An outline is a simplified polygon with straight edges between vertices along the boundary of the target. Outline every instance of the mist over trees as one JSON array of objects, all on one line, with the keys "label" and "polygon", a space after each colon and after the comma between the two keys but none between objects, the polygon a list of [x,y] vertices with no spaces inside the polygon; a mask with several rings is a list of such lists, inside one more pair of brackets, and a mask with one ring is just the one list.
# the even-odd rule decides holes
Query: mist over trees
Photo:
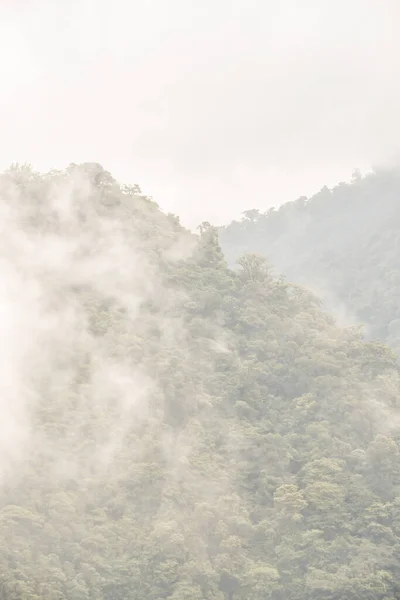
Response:
[{"label": "mist over trees", "polygon": [[[312,290],[278,276],[295,254],[303,266],[313,256],[308,273],[322,274],[332,268],[332,283],[352,281],[353,310],[370,310],[372,330],[383,338],[392,303],[388,295],[386,309],[378,314],[373,289],[396,287],[395,250],[380,234],[399,225],[395,205],[396,173],[375,175],[264,215],[251,210],[242,221],[220,232],[226,258],[221,248],[217,229],[205,222],[196,236],[183,228],[175,215],[166,215],[135,186],[122,186],[98,164],[84,164],[42,175],[17,164],[0,179],[1,253],[1,359],[0,600],[100,600],[393,600],[400,597],[400,374],[395,353],[384,344],[365,340],[358,326],[339,326]],[[386,249],[387,271],[375,281],[377,251],[369,248],[375,230],[375,248]],[[373,198],[379,188],[388,211],[375,215]],[[364,208],[364,220],[351,224],[357,206]],[[357,256],[365,256],[357,279],[353,277]],[[289,245],[289,231],[299,233]],[[227,266],[234,256],[238,266]],[[266,250],[268,259],[255,253]]]},{"label": "mist over trees", "polygon": [[245,212],[242,219],[220,229],[220,242],[231,266],[243,252],[259,253],[268,257],[278,273],[286,276],[290,281],[300,283],[311,289],[324,300],[325,307],[334,314],[341,324],[364,324],[368,339],[378,339],[390,345],[396,352],[400,354],[400,264],[398,258],[400,239],[400,168],[375,171],[363,177],[356,171],[351,182],[340,184],[331,190],[324,188],[314,196],[308,199],[304,197],[263,213],[254,208]]}]

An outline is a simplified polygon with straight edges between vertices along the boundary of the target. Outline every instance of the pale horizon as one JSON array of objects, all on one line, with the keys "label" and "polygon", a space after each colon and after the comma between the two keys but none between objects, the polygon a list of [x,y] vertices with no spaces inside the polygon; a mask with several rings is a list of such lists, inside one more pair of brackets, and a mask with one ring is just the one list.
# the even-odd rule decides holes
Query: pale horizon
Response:
[{"label": "pale horizon", "polygon": [[124,0],[70,3],[67,7],[40,0],[3,3],[0,33],[8,49],[0,61],[3,83],[0,109],[3,143],[0,155],[0,168],[5,169],[13,162],[28,162],[40,170],[65,167],[72,162],[99,162],[121,182],[136,183],[166,211],[178,214],[184,224],[195,228],[203,219],[218,224],[226,223],[251,207],[265,210],[350,178],[356,168],[364,172],[375,166],[396,160],[399,155],[400,121],[397,108],[400,98],[400,85],[394,75],[400,65],[400,42],[394,29],[400,15],[400,6],[395,0],[331,2],[318,0],[280,2],[208,0],[200,5],[174,0],[167,5],[160,0],[128,2]]}]

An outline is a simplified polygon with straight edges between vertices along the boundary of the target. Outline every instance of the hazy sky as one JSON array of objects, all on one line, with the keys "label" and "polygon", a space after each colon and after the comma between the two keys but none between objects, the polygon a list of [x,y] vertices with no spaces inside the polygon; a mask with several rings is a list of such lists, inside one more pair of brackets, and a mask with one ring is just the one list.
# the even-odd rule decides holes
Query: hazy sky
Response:
[{"label": "hazy sky", "polygon": [[184,223],[195,226],[204,219],[217,223],[225,222],[251,207],[265,208],[315,192],[323,185],[349,178],[356,167],[365,170],[374,164],[396,160],[400,150],[400,0],[70,0],[66,2],[15,0],[2,0],[0,11],[0,37],[2,41],[0,96],[1,168],[13,162],[29,162],[39,168],[62,167],[71,162],[98,161],[118,179],[138,184],[166,210],[180,214]]}]

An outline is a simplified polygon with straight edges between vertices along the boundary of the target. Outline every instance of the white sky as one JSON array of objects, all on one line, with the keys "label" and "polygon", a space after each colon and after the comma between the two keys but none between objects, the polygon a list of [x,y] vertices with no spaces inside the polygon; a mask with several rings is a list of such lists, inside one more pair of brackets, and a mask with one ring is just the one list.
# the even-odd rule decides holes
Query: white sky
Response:
[{"label": "white sky", "polygon": [[2,50],[0,57],[0,168],[5,168],[12,162],[29,162],[38,168],[63,167],[71,162],[98,161],[118,179],[127,183],[137,183],[166,210],[179,214],[186,225],[195,226],[204,220],[223,224],[251,207],[264,209],[349,178],[356,167],[366,171],[370,166],[396,160],[400,154],[400,0],[171,0],[74,0],[55,2],[39,0],[1,0],[0,5],[0,35]]}]

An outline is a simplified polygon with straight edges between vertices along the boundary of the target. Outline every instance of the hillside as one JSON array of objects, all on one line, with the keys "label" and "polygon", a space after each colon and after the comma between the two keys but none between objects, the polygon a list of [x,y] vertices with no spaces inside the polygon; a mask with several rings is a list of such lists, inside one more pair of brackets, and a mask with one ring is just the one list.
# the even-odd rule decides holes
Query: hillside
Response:
[{"label": "hillside", "polygon": [[214,228],[204,225],[198,237],[186,231],[173,216],[164,214],[134,186],[121,186],[98,165],[74,165],[65,171],[41,175],[17,166],[1,177],[1,213],[2,415],[0,509],[0,598],[24,600],[268,600],[392,600],[400,597],[400,375],[395,355],[383,344],[364,342],[357,328],[339,328],[311,292],[275,277],[262,257],[243,255],[238,270],[228,268]]},{"label": "hillside", "polygon": [[300,283],[315,291],[323,299],[326,306],[343,323],[365,324],[368,338],[384,341],[400,354],[400,264],[398,259],[400,240],[400,170],[378,171],[361,178],[356,173],[351,183],[343,183],[331,190],[325,188],[309,199],[303,198],[285,204],[276,210],[272,209],[263,214],[256,210],[247,211],[241,221],[232,223],[220,231],[220,239],[222,247],[232,265],[243,252],[260,253],[267,256],[278,273],[285,275],[289,280]]}]

